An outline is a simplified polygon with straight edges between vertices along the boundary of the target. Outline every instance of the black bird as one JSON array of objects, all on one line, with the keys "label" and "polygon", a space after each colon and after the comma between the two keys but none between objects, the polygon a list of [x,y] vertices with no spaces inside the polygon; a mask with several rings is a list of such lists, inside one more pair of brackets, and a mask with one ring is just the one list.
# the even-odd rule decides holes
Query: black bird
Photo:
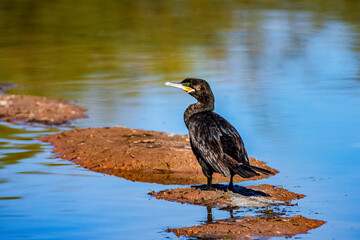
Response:
[{"label": "black bird", "polygon": [[211,89],[208,83],[204,79],[191,78],[187,78],[179,83],[166,82],[165,85],[182,89],[198,100],[198,102],[190,105],[186,110],[184,114],[184,120],[189,132],[190,141],[193,152],[202,168],[204,174],[207,178],[207,189],[211,189],[212,179],[212,174],[215,172],[219,173],[226,177],[230,177],[229,190],[233,190],[233,178],[236,173],[244,178],[249,178],[260,174],[256,172],[267,174],[273,174],[270,171],[250,165],[247,153],[242,140],[238,132],[229,122],[219,115],[213,112],[214,108],[214,97]]}]

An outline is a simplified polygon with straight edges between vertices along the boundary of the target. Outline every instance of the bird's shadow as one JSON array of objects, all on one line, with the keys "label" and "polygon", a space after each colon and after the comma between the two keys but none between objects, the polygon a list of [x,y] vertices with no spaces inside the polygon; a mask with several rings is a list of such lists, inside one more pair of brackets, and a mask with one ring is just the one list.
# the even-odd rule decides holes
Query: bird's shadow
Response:
[{"label": "bird's shadow", "polygon": [[[249,189],[245,187],[236,185],[234,185],[234,188],[232,192],[245,196],[251,197],[260,196],[267,197],[271,197],[270,195],[261,191]],[[232,191],[228,189],[228,184],[211,184],[212,190],[228,191]],[[195,185],[191,186],[194,187],[197,189],[206,190],[207,185],[203,184],[204,185]]]}]

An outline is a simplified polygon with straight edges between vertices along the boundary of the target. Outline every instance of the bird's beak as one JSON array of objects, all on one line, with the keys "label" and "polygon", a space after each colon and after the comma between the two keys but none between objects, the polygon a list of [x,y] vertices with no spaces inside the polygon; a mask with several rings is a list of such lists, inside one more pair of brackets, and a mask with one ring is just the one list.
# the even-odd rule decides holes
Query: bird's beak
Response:
[{"label": "bird's beak", "polygon": [[189,93],[196,91],[192,88],[185,86],[180,83],[176,83],[166,82],[165,85],[168,86],[178,88],[183,90]]}]

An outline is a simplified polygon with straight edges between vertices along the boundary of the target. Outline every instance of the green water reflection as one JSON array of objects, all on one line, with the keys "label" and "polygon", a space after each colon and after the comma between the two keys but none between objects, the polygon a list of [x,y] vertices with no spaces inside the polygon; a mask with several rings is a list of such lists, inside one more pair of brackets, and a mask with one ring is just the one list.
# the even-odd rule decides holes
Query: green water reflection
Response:
[{"label": "green water reflection", "polygon": [[0,197],[0,200],[13,200],[20,199],[23,197]]},{"label": "green water reflection", "polygon": [[0,158],[0,168],[2,168],[6,165],[10,164],[14,164],[19,163],[20,160],[30,158],[35,156],[36,154],[41,152],[40,148],[40,144],[28,144],[30,145],[26,145],[26,149],[30,149],[32,150],[27,150],[24,152],[4,153],[5,156]]},{"label": "green water reflection", "polygon": [[[344,21],[356,35],[360,32],[359,2],[354,0],[274,1],[189,1],[125,1],[109,0],[105,2],[96,0],[84,1],[58,1],[2,0],[0,4],[0,67],[1,81],[16,83],[25,89],[15,89],[10,92],[71,98],[63,95],[61,90],[69,90],[81,92],[88,82],[82,83],[83,80],[95,79],[103,81],[107,79],[122,79],[116,82],[116,87],[120,89],[134,89],[147,76],[155,76],[154,80],[162,81],[167,76],[182,77],[187,71],[191,73],[202,58],[222,60],[227,57],[226,46],[227,38],[226,34],[234,29],[247,34],[240,39],[250,58],[255,59],[260,57],[265,44],[262,40],[262,29],[268,17],[263,10],[276,12],[281,11],[285,12],[282,21],[287,22],[294,33],[292,40],[295,46],[301,44],[302,37],[308,29],[299,29],[304,18],[298,16],[299,12],[311,20],[313,31],[323,29],[328,21]],[[359,38],[354,38],[352,49],[356,51],[360,50]],[[194,57],[194,51],[200,53],[203,57]]]},{"label": "green water reflection", "polygon": [[26,127],[18,126],[17,128],[9,124],[0,124],[0,169],[5,167],[6,165],[19,163],[22,159],[28,159],[33,157],[37,154],[43,151],[41,144],[37,142],[34,138],[37,134],[40,134],[48,132],[55,132],[56,130],[51,128],[47,129],[37,129],[39,130],[31,129],[26,129]]}]

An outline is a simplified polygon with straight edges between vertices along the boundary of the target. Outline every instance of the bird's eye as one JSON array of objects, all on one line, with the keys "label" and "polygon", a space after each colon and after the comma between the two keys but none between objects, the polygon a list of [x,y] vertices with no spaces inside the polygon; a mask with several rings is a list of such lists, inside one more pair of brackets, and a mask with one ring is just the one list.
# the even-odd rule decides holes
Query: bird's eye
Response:
[{"label": "bird's eye", "polygon": [[189,84],[187,83],[184,85],[187,87],[189,87]]}]

